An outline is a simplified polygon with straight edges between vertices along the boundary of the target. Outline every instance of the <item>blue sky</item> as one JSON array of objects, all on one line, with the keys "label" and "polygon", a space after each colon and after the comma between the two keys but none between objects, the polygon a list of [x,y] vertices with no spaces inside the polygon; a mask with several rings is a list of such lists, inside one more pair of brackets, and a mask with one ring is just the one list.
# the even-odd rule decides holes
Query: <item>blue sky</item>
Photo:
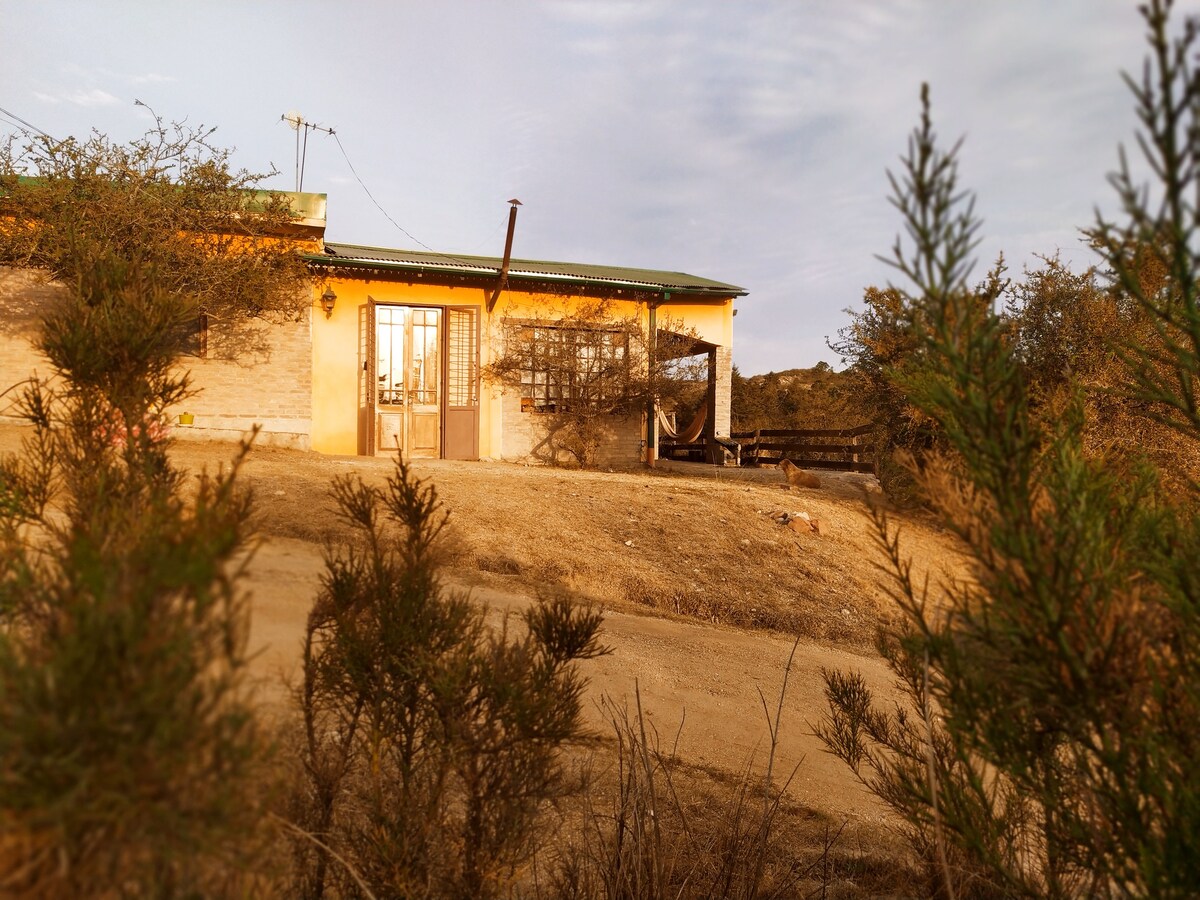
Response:
[{"label": "blue sky", "polygon": [[[1092,260],[1077,234],[1112,197],[1105,180],[1121,142],[1131,146],[1135,121],[1120,70],[1139,71],[1145,44],[1135,3],[1124,0],[892,0],[740,2],[709,0],[445,2],[61,2],[1,0],[0,106],[57,137],[99,129],[120,140],[140,135],[149,123],[140,98],[165,118],[212,125],[242,167],[281,170],[268,185],[294,189],[294,134],[279,118],[290,110],[335,130],[358,175],[405,235],[369,200],[333,139],[317,134],[309,138],[304,188],[329,193],[329,240],[393,247],[427,246],[449,252],[501,255],[509,197],[523,201],[513,251],[519,257],[680,270],[742,285],[751,293],[738,302],[734,360],[745,374],[838,361],[824,340],[846,324],[845,308],[859,308],[864,286],[885,283],[891,274],[873,255],[888,252],[900,224],[887,201],[886,169],[895,168],[918,114],[919,84],[930,81],[936,129],[947,142],[965,136],[960,172],[984,220],[980,268],[1002,250],[1016,272],[1037,254],[1059,252],[1079,268]],[[0,115],[0,137],[18,131],[12,119]],[[1200,13],[1200,0],[1189,0],[1179,11]]]}]

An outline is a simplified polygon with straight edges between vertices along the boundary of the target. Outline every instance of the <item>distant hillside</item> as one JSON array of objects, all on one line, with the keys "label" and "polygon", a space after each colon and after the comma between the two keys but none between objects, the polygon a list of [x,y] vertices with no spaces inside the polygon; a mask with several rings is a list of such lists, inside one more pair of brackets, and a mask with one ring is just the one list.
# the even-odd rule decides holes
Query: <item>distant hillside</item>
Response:
[{"label": "distant hillside", "polygon": [[825,362],[810,368],[795,368],[783,371],[745,377],[734,366],[732,386],[732,427],[734,431],[746,431],[761,428],[825,428],[846,427],[868,422],[872,417],[871,412],[861,405],[857,377],[853,372],[837,372]]}]

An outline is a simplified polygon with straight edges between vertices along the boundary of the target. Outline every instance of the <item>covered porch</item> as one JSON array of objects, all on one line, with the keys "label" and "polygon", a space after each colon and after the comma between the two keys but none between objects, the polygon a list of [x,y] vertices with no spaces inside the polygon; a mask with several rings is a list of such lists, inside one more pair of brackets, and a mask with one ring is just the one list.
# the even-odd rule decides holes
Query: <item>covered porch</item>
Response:
[{"label": "covered porch", "polygon": [[701,364],[692,366],[687,376],[696,380],[703,379],[704,389],[703,399],[689,422],[680,421],[662,407],[656,395],[647,411],[647,460],[652,466],[657,459],[677,459],[719,465],[739,465],[738,445],[730,437],[730,409],[732,366],[732,349],[692,336],[656,326],[652,365],[661,366],[692,359]]}]

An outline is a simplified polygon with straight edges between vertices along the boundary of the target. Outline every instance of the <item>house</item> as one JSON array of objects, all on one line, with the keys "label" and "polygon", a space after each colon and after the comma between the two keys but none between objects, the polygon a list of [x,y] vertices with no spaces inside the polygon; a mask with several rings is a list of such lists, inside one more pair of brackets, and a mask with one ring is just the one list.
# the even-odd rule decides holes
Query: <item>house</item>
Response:
[{"label": "house", "polygon": [[[545,439],[552,412],[571,400],[563,372],[539,371],[534,352],[517,382],[502,384],[486,375],[512,339],[588,344],[580,359],[593,359],[597,350],[560,324],[587,308],[601,308],[615,320],[639,322],[645,333],[665,337],[660,322],[687,334],[685,351],[707,357],[705,435],[717,454],[715,439],[729,434],[734,299],[747,293],[740,287],[676,272],[352,246],[325,241],[325,194],[292,194],[297,223],[291,236],[312,273],[311,304],[298,321],[259,323],[258,339],[223,353],[221,329],[202,322],[195,356],[187,360],[198,395],[186,405],[194,424],[176,429],[177,438],[236,438],[256,423],[261,426],[260,442],[342,455],[373,455],[399,452],[414,458],[544,460],[558,453]],[[38,368],[38,360],[28,344],[36,320],[21,299],[49,289],[28,273],[10,270],[0,275],[0,304],[22,312],[0,332],[0,391]],[[607,465],[631,465],[654,456],[657,420],[651,409],[639,408],[606,419],[594,461]],[[611,354],[625,360],[625,348],[613,337]]]}]

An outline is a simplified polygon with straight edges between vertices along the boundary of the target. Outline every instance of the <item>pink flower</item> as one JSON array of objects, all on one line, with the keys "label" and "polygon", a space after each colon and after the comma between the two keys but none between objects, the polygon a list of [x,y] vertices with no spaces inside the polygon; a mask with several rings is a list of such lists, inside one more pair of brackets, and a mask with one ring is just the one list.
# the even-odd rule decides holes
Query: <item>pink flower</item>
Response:
[{"label": "pink flower", "polygon": [[151,443],[158,443],[167,437],[170,429],[160,416],[148,412],[140,423],[135,423],[131,428],[126,425],[123,413],[117,407],[111,407],[95,430],[95,435],[98,440],[116,450],[125,450],[130,436],[137,440],[144,435]]}]

